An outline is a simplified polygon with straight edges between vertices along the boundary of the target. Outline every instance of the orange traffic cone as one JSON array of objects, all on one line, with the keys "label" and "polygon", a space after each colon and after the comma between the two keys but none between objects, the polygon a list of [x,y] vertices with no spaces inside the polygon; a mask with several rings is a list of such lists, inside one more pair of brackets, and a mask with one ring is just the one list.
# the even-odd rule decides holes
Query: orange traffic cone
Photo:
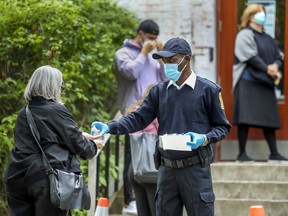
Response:
[{"label": "orange traffic cone", "polygon": [[250,216],[265,216],[265,211],[263,206],[261,205],[254,205],[256,206],[251,206],[250,209]]},{"label": "orange traffic cone", "polygon": [[110,215],[108,213],[109,205],[108,198],[99,198],[95,214],[95,216],[106,216]]}]

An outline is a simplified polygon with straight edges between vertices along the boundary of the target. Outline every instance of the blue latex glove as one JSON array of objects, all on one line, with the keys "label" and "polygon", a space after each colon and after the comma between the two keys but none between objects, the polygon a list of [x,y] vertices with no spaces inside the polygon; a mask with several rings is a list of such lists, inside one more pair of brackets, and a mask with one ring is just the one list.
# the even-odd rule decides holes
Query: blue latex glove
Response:
[{"label": "blue latex glove", "polygon": [[187,145],[191,146],[192,149],[196,149],[204,143],[205,139],[204,134],[200,134],[192,132],[188,132],[184,135],[188,135],[191,136],[191,140],[192,140],[191,142],[187,142]]},{"label": "blue latex glove", "polygon": [[[108,125],[101,122],[98,122],[96,121],[91,124],[91,128],[95,127],[99,132],[100,130],[100,134],[103,135],[109,132],[109,128]],[[95,135],[97,134],[93,134],[91,135]]]}]

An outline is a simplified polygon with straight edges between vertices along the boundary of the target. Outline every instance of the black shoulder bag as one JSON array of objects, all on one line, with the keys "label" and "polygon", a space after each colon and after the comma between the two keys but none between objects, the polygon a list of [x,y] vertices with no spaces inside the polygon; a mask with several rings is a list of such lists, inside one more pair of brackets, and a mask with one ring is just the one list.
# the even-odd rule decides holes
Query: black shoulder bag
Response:
[{"label": "black shoulder bag", "polygon": [[67,172],[52,168],[40,144],[40,135],[35,123],[32,114],[27,104],[26,109],[26,114],[29,125],[34,138],[36,141],[41,151],[43,159],[44,166],[46,170],[46,173],[49,179],[50,183],[50,198],[53,205],[63,210],[76,209],[83,209],[87,210],[90,209],[91,200],[89,191],[88,190],[84,183],[84,179],[82,174],[69,173]]}]

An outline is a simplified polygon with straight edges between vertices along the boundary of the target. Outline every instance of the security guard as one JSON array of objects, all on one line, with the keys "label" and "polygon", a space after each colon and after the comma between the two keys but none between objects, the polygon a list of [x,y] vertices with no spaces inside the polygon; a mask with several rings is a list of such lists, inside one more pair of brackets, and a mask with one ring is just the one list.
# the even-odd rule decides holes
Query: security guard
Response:
[{"label": "security guard", "polygon": [[108,132],[112,134],[123,134],[130,133],[144,129],[148,125],[157,117],[159,124],[158,135],[171,134],[185,134],[191,136],[191,141],[187,141],[187,145],[191,146],[192,151],[180,151],[176,149],[165,150],[157,144],[155,155],[156,163],[159,167],[158,176],[157,191],[155,196],[157,216],[178,216],[182,215],[184,205],[189,216],[213,216],[215,196],[213,191],[210,164],[213,160],[213,153],[211,145],[223,139],[230,131],[231,127],[225,115],[223,101],[221,95],[221,88],[216,84],[206,79],[197,76],[190,68],[190,61],[192,53],[189,44],[184,39],[176,37],[168,40],[164,46],[162,51],[153,54],[153,59],[162,59],[164,66],[166,75],[169,80],[159,83],[152,88],[149,95],[145,99],[141,106],[134,112],[127,116],[117,121],[112,121],[107,124],[97,122],[91,123],[104,134]]}]

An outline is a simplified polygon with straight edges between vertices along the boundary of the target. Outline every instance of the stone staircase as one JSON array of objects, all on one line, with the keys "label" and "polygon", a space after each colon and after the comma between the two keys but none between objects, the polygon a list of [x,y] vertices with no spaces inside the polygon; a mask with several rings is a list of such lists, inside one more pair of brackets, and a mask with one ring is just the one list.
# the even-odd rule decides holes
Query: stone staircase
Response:
[{"label": "stone staircase", "polygon": [[264,205],[266,216],[288,216],[288,163],[276,163],[258,162],[248,163],[226,162],[219,162],[212,164],[212,171],[214,191],[216,196],[215,209],[215,216],[249,216],[249,208],[253,205]]},{"label": "stone staircase", "polygon": [[[226,162],[217,162],[211,165],[214,190],[216,196],[215,209],[215,216],[249,216],[249,208],[253,205],[264,205],[266,216],[288,216],[288,163],[278,163],[258,162],[248,163]],[[119,192],[117,196],[109,210],[109,216],[120,216],[123,205],[123,187]],[[183,216],[187,216],[185,209]]]}]

